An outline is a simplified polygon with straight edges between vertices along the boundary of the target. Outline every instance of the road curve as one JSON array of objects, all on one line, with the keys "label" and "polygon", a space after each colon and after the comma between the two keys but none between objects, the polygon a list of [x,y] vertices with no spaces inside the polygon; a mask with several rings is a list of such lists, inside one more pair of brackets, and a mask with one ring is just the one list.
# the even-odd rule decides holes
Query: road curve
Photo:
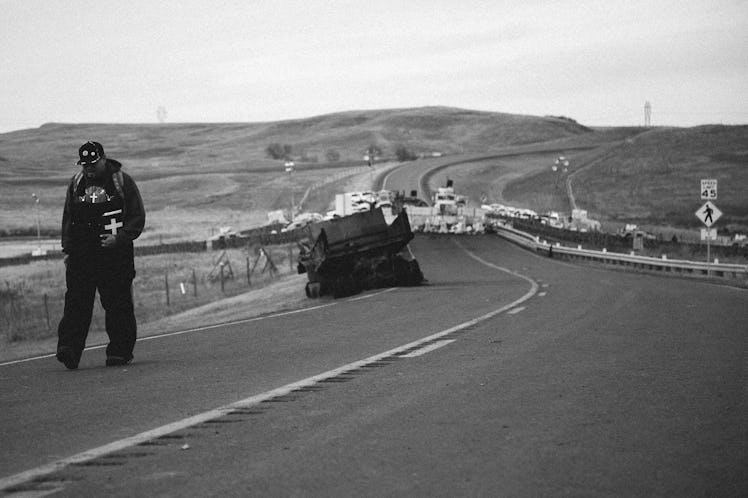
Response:
[{"label": "road curve", "polygon": [[[114,496],[337,495],[456,496],[620,495],[635,496],[746,496],[748,442],[745,322],[748,318],[748,292],[699,282],[578,266],[530,254],[496,237],[418,236],[412,246],[429,281],[425,286],[370,293],[343,301],[322,300],[316,309],[138,343],[135,363],[125,368],[105,368],[97,351],[86,352],[79,371],[68,372],[51,358],[0,367],[0,488],[37,493],[55,489],[62,496],[105,494]],[[33,475],[32,470],[250,398],[244,405],[131,446],[59,467],[55,472]],[[399,350],[429,336],[432,340]],[[316,381],[297,384],[330,371]],[[291,384],[299,389],[277,391]]]},{"label": "road curve", "polygon": [[465,164],[478,163],[489,160],[541,153],[567,152],[571,150],[588,150],[594,148],[593,146],[576,146],[561,148],[554,146],[540,146],[536,145],[529,147],[514,147],[488,154],[472,155],[462,155],[439,158],[430,158],[412,162],[407,162],[398,168],[394,169],[378,180],[376,187],[391,190],[400,190],[408,193],[413,190],[417,191],[418,197],[431,204],[434,190],[430,180],[437,172],[451,167]]}]

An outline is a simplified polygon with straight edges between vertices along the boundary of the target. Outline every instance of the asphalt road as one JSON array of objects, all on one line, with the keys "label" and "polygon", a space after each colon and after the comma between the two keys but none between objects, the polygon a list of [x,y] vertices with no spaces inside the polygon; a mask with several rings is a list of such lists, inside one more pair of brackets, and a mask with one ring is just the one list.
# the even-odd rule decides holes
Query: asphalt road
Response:
[{"label": "asphalt road", "polygon": [[429,158],[405,163],[401,166],[386,173],[375,188],[379,189],[400,190],[408,194],[413,190],[417,191],[417,196],[430,204],[436,187],[431,184],[431,178],[439,171],[455,166],[473,163],[480,163],[487,160],[552,152],[565,153],[571,150],[584,150],[592,148],[591,146],[581,146],[561,148],[554,146],[526,146],[512,147],[489,154],[448,156],[440,158]]},{"label": "asphalt road", "polygon": [[320,308],[138,342],[135,363],[124,368],[104,368],[102,350],[86,351],[79,371],[68,371],[51,358],[0,366],[0,489],[39,496],[51,491],[68,496],[748,496],[748,383],[746,377],[748,291],[706,283],[578,266],[534,255],[493,236],[418,236],[411,245],[429,281],[426,286],[371,292],[346,300],[320,299]]}]

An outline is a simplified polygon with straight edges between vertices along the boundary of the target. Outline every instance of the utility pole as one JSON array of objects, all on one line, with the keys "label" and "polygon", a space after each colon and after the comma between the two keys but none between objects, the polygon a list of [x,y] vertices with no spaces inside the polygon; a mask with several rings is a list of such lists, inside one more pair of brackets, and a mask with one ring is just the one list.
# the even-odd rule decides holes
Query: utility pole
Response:
[{"label": "utility pole", "polygon": [[644,107],[644,126],[648,128],[651,127],[651,103],[648,101],[646,101]]},{"label": "utility pole", "polygon": [[159,106],[157,109],[156,113],[157,117],[159,123],[163,124],[165,121],[167,117],[167,112],[164,106]]},{"label": "utility pole", "polygon": [[291,222],[295,221],[294,220],[294,214],[295,210],[294,201],[294,194],[292,178],[292,174],[294,170],[295,165],[293,161],[287,160],[285,163],[285,170],[289,175],[289,182],[291,193]]},{"label": "utility pole", "polygon": [[42,253],[41,245],[40,230],[40,212],[39,214],[40,206],[40,199],[36,193],[31,193],[32,197],[35,203],[36,220],[37,230],[37,236],[38,250],[37,252],[40,256]]}]

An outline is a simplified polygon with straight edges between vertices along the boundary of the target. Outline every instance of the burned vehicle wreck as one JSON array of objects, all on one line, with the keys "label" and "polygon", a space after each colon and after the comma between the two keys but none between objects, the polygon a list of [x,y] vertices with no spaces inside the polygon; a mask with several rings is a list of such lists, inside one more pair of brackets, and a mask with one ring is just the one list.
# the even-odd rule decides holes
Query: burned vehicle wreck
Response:
[{"label": "burned vehicle wreck", "polygon": [[402,210],[389,226],[380,207],[370,210],[311,224],[304,228],[305,233],[299,243],[301,249],[297,268],[299,273],[307,273],[308,279],[305,289],[307,297],[314,298],[331,293],[335,298],[349,296],[368,289],[397,286],[412,286],[420,284],[425,280],[421,270],[408,245],[414,237],[406,211]]}]

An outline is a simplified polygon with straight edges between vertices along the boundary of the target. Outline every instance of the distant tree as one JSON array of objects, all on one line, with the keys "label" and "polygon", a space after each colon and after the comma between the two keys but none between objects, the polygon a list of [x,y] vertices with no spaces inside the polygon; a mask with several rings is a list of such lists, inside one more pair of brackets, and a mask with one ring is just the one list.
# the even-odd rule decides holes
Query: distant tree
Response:
[{"label": "distant tree", "polygon": [[266,148],[267,155],[273,159],[286,159],[290,157],[292,150],[292,146],[288,144],[272,143]]},{"label": "distant tree", "polygon": [[415,160],[418,156],[409,150],[403,145],[398,145],[395,152],[397,159],[401,162]]},{"label": "distant tree", "polygon": [[327,161],[332,163],[336,162],[340,160],[340,154],[337,150],[333,149],[328,149],[326,152],[326,157]]},{"label": "distant tree", "polygon": [[382,151],[381,147],[374,143],[371,143],[367,148],[365,152],[369,157],[369,158],[372,162],[374,160],[378,157],[382,155]]}]

